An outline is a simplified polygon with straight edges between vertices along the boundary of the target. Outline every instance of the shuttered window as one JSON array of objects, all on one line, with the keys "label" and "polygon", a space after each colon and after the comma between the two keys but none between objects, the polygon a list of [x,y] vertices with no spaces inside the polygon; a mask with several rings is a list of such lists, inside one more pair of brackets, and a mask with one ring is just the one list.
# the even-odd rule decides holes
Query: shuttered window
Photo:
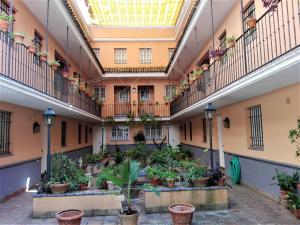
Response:
[{"label": "shuttered window", "polygon": [[10,112],[0,111],[0,156],[7,155],[11,152],[9,150],[10,142],[10,130],[11,114]]},{"label": "shuttered window", "polygon": [[259,150],[263,150],[264,145],[263,138],[262,116],[261,106],[259,105],[255,106],[254,106],[247,108],[249,109],[249,113],[250,131],[250,148],[252,149]]}]

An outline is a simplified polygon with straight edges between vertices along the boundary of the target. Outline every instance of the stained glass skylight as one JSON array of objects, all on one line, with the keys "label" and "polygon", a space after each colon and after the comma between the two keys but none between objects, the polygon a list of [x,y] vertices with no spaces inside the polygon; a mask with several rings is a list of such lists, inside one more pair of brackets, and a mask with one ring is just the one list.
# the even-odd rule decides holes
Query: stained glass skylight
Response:
[{"label": "stained glass skylight", "polygon": [[89,23],[101,26],[124,27],[174,27],[176,24],[181,10],[183,6],[184,0],[85,0],[88,4],[88,11]]}]

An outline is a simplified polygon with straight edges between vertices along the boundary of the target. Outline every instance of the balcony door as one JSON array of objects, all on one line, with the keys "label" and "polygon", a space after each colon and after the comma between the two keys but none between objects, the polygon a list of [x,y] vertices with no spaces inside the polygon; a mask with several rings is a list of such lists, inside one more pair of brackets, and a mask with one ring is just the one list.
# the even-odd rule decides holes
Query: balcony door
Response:
[{"label": "balcony door", "polygon": [[138,103],[139,101],[138,107],[138,111],[139,115],[146,114],[150,114],[154,115],[155,113],[154,93],[154,86],[139,86],[138,89]]},{"label": "balcony door", "polygon": [[131,102],[130,89],[131,91],[130,86],[115,86],[114,91],[114,116],[117,117],[123,117],[127,116],[128,112],[129,114],[131,110],[130,100]]},{"label": "balcony door", "polygon": [[67,85],[68,83],[66,78],[63,78],[62,73],[67,64],[67,62],[56,50],[55,53],[55,61],[59,61],[60,66],[58,68],[54,73],[54,90],[56,98],[57,98],[65,102],[67,102],[67,99],[65,99],[68,95],[68,87]]}]

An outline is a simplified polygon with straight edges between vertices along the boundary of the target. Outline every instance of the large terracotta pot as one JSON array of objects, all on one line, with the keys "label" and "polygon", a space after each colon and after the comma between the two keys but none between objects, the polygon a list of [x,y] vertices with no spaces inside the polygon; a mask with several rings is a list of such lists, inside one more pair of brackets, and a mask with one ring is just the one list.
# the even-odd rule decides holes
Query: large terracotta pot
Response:
[{"label": "large terracotta pot", "polygon": [[5,20],[0,20],[0,30],[4,32],[7,32],[8,30],[9,22]]},{"label": "large terracotta pot", "polygon": [[59,225],[79,225],[81,224],[81,220],[83,216],[83,211],[75,209],[69,209],[71,210],[66,210],[58,212],[56,215],[56,217],[58,221]]},{"label": "large terracotta pot", "polygon": [[65,183],[63,184],[52,184],[50,185],[51,191],[55,194],[62,194],[67,192],[69,187],[69,184]]},{"label": "large terracotta pot", "polygon": [[200,178],[193,180],[193,186],[198,187],[203,187],[207,186],[208,182],[210,178],[208,177],[202,177],[204,178]]},{"label": "large terracotta pot", "polygon": [[162,180],[158,178],[154,178],[156,177],[152,178],[150,182],[152,185],[153,186],[157,186],[161,184],[162,182]]},{"label": "large terracotta pot", "polygon": [[295,209],[294,212],[295,217],[299,219],[300,219],[300,209]]},{"label": "large terracotta pot", "polygon": [[122,225],[137,225],[138,221],[138,217],[140,213],[140,210],[138,209],[133,209],[136,213],[131,215],[121,214],[120,212],[119,216],[121,224]]},{"label": "large terracotta pot", "polygon": [[171,214],[172,220],[174,225],[190,225],[192,222],[193,216],[194,210],[195,212],[195,207],[191,205],[182,203],[180,204],[175,204],[168,207],[169,211]]},{"label": "large terracotta pot", "polygon": [[250,18],[252,17],[248,18],[246,22],[250,29],[251,28],[255,28],[256,26],[257,21],[256,18]]}]

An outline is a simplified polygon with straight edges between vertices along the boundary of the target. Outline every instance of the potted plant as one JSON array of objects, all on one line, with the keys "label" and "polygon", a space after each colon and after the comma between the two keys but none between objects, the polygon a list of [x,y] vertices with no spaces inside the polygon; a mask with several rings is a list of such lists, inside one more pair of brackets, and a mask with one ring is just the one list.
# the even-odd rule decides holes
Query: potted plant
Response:
[{"label": "potted plant", "polygon": [[195,213],[195,207],[189,204],[179,203],[181,204],[176,204],[169,206],[169,208],[168,209],[171,215],[172,219],[174,225],[189,225],[192,223],[193,215],[194,211]]},{"label": "potted plant", "polygon": [[17,32],[13,33],[13,35],[15,43],[20,44],[22,44],[24,40],[25,36],[25,33],[23,32]]},{"label": "potted plant", "polygon": [[207,71],[209,68],[209,64],[202,64],[201,66],[204,71]]},{"label": "potted plant", "polygon": [[198,187],[202,187],[207,186],[208,182],[210,178],[207,175],[207,171],[206,167],[196,166],[189,169],[186,175],[186,178],[191,181],[192,181],[193,185],[193,186]]},{"label": "potted plant", "polygon": [[275,11],[278,6],[278,0],[262,0],[263,4],[263,7],[267,8],[271,11]]},{"label": "potted plant", "polygon": [[103,158],[102,155],[98,154],[87,154],[84,159],[84,160],[87,164],[87,173],[91,174],[94,173],[99,173],[104,166],[101,162],[102,158]]},{"label": "potted plant", "polygon": [[107,183],[109,178],[112,176],[116,175],[115,174],[114,170],[110,167],[107,167],[103,169],[98,175],[96,179],[96,186],[101,189],[108,189],[108,183]]},{"label": "potted plant", "polygon": [[84,211],[75,209],[71,209],[69,210],[64,210],[57,213],[56,216],[59,225],[64,225],[68,224],[73,225],[80,225],[83,216],[83,212]]},{"label": "potted plant", "polygon": [[204,71],[200,68],[195,68],[197,69],[193,70],[193,73],[195,77],[196,78],[200,77],[203,73]]},{"label": "potted plant", "polygon": [[173,188],[175,186],[175,182],[178,178],[179,177],[177,173],[173,171],[164,171],[162,174],[162,178],[166,181],[169,188]]},{"label": "potted plant", "polygon": [[256,28],[256,24],[257,22],[256,18],[253,17],[249,15],[246,21],[247,24],[250,29]]},{"label": "potted plant", "polygon": [[7,32],[8,30],[9,23],[13,21],[13,16],[9,16],[7,13],[3,12],[1,12],[0,15],[0,30],[4,32]]},{"label": "potted plant", "polygon": [[29,44],[28,49],[29,53],[31,53],[35,54],[36,52],[36,47],[35,40],[32,40],[30,46]]},{"label": "potted plant", "polygon": [[219,48],[215,50],[212,50],[210,53],[210,55],[213,59],[214,57],[215,62],[216,61],[222,60],[221,59],[224,55],[226,51],[225,49]]},{"label": "potted plant", "polygon": [[52,61],[49,63],[53,70],[56,71],[60,65],[59,61],[58,60],[56,61]]},{"label": "potted plant", "polygon": [[235,47],[236,39],[237,38],[233,35],[230,36],[226,38],[227,46],[228,48],[232,48]]},{"label": "potted plant", "polygon": [[287,192],[293,190],[293,182],[294,184],[293,178],[294,177],[290,176],[284,172],[279,172],[276,168],[276,173],[275,175],[272,179],[273,181],[276,180],[278,185],[280,188],[280,198],[285,199],[287,195]]},{"label": "potted plant", "polygon": [[124,187],[125,193],[125,199],[127,203],[127,210],[123,210],[123,207],[119,213],[119,217],[122,225],[137,225],[139,213],[140,213],[140,210],[136,208],[132,208],[132,203],[131,199],[132,195],[132,190],[131,188],[133,183],[136,181],[139,174],[139,170],[140,166],[138,162],[130,159],[126,159],[120,167],[120,173],[116,176],[111,176],[109,180],[110,180],[118,186],[122,188]]},{"label": "potted plant", "polygon": [[82,174],[79,175],[78,180],[79,184],[79,188],[82,192],[83,191],[88,189],[88,185],[90,180],[90,178],[82,173]]},{"label": "potted plant", "polygon": [[150,179],[150,182],[152,186],[157,186],[161,184],[162,182],[162,168],[158,166],[147,166],[146,169],[146,171],[148,179]]},{"label": "potted plant", "polygon": [[70,67],[66,66],[63,68],[63,72],[62,73],[64,78],[68,78],[69,76],[69,68]]},{"label": "potted plant", "polygon": [[39,57],[42,62],[46,62],[47,60],[48,53],[44,51],[43,51],[39,53]]}]

